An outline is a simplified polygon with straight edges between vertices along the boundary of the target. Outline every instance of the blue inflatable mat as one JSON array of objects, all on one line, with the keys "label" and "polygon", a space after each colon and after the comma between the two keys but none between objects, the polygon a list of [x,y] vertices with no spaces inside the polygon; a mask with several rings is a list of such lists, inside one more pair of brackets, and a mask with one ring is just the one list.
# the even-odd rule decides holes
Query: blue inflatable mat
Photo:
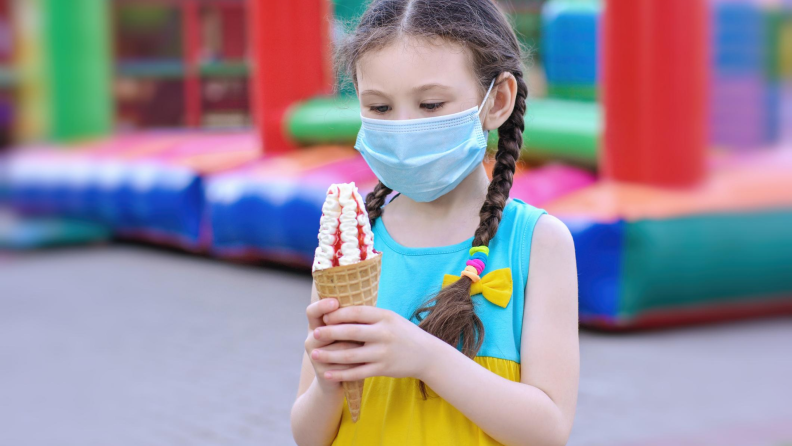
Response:
[{"label": "blue inflatable mat", "polygon": [[621,276],[621,267],[624,248],[623,243],[625,226],[625,222],[621,220],[610,223],[603,223],[582,218],[576,219],[564,218],[563,222],[567,225],[574,239],[577,263],[579,295],[579,313],[582,321],[603,319],[608,320],[615,319],[619,313],[619,304]]},{"label": "blue inflatable mat", "polygon": [[[206,211],[210,227],[212,252],[223,257],[235,257],[272,260],[284,263],[310,265],[317,245],[317,233],[327,188],[334,183],[355,182],[363,195],[372,187],[376,179],[362,158],[356,155],[337,160],[309,169],[290,172],[264,172],[253,169],[221,175],[208,180],[205,187]],[[263,166],[272,161],[264,161]]]}]

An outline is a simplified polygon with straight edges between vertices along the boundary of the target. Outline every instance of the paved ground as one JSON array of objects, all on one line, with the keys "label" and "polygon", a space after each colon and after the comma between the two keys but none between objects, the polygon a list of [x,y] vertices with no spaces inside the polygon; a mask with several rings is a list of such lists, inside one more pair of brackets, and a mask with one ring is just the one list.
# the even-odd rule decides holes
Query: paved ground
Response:
[{"label": "paved ground", "polygon": [[[288,415],[295,394],[305,332],[304,308],[309,300],[310,278],[307,273],[236,265],[149,248],[122,245],[12,255],[0,253],[0,445],[292,445]],[[792,442],[792,321],[787,318],[631,335],[611,335],[581,331],[582,376],[578,410],[571,445],[606,446],[702,445],[777,446]]]}]

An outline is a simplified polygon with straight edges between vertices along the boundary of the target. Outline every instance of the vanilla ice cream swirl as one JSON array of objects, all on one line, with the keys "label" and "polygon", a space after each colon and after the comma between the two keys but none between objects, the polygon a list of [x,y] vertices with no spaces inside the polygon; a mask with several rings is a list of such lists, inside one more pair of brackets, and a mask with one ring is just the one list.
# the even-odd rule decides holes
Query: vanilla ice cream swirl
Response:
[{"label": "vanilla ice cream swirl", "polygon": [[358,204],[353,195],[354,182],[349,184],[342,184],[340,187],[339,202],[342,208],[340,219],[341,239],[342,243],[340,248],[339,265],[348,265],[356,263],[361,260],[359,241],[358,218]]},{"label": "vanilla ice cream swirl", "polygon": [[363,199],[359,193],[355,182],[340,184],[334,184],[328,189],[326,199],[323,205],[318,238],[319,244],[315,251],[313,266],[314,271],[328,268],[338,265],[351,265],[376,254],[373,245],[373,235]]},{"label": "vanilla ice cream swirl", "polygon": [[317,270],[325,269],[333,266],[333,260],[335,256],[335,250],[334,246],[337,240],[336,235],[338,231],[339,223],[339,218],[341,214],[341,206],[338,201],[339,189],[336,185],[331,185],[327,192],[327,196],[322,208],[322,216],[320,220],[320,228],[318,236],[319,244],[315,252],[315,257],[312,269]]},{"label": "vanilla ice cream swirl", "polygon": [[360,248],[365,250],[367,258],[375,254],[373,246],[373,235],[365,204],[362,198],[359,194],[354,194],[359,207],[364,212],[357,216],[357,223],[362,229],[364,235],[363,242],[365,246]]}]

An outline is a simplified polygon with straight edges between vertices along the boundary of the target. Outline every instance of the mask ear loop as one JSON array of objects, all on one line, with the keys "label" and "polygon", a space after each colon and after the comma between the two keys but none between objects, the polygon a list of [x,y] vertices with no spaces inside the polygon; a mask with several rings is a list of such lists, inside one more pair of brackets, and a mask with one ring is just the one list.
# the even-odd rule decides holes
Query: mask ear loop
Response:
[{"label": "mask ear loop", "polygon": [[477,115],[480,116],[480,114],[483,108],[483,106],[486,102],[491,91],[494,85],[495,78],[493,78],[490,85],[488,90],[481,104],[478,108],[478,112]]},{"label": "mask ear loop", "polygon": [[[480,114],[483,108],[483,106],[486,102],[491,91],[494,85],[495,78],[493,78],[490,85],[488,90],[481,104],[478,108],[477,117],[480,118]],[[483,122],[482,124],[482,129],[485,140],[487,140],[489,136],[489,130],[483,130]]]}]

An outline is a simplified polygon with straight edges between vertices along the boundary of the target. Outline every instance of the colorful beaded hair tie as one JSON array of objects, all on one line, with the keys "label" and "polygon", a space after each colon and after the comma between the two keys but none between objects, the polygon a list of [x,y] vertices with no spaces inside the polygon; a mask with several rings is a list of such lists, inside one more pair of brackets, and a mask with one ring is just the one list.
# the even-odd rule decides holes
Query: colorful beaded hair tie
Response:
[{"label": "colorful beaded hair tie", "polygon": [[480,280],[482,272],[484,271],[488,257],[489,251],[489,247],[481,245],[471,248],[469,252],[470,258],[466,263],[465,269],[461,272],[460,276],[465,276],[471,279],[471,281],[475,283]]}]

